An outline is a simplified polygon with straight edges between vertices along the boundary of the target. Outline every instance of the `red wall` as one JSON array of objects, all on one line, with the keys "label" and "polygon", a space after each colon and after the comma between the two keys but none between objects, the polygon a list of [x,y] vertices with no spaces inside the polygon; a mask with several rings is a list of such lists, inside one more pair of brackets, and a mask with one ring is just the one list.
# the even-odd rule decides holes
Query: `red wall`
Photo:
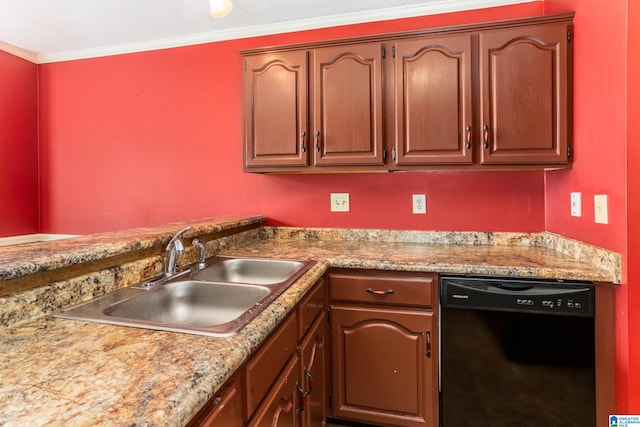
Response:
[{"label": "red wall", "polygon": [[0,169],[1,173],[0,180],[0,237],[25,234],[37,233],[39,228],[38,205],[37,100],[37,65],[0,50]]},{"label": "red wall", "polygon": [[[575,159],[571,170],[549,172],[545,174],[546,214],[546,230],[622,253],[623,260],[623,284],[616,289],[617,404],[619,413],[640,413],[640,388],[630,386],[639,382],[640,359],[637,346],[631,349],[631,336],[638,338],[638,322],[631,322],[630,309],[638,306],[638,297],[631,299],[631,277],[629,270],[627,236],[631,234],[627,228],[627,220],[635,217],[627,216],[627,202],[632,203],[632,194],[627,195],[627,181],[639,177],[631,166],[627,171],[627,91],[627,4],[638,3],[634,0],[607,2],[596,0],[545,0],[545,13],[575,10],[574,29],[574,135]],[[593,194],[609,194],[609,225],[594,224]],[[569,200],[571,191],[582,192],[584,215],[580,218],[570,217]],[[630,97],[630,113],[637,98]]]},{"label": "red wall", "polygon": [[[616,330],[618,413],[640,413],[640,313],[629,309],[640,305],[640,293],[634,283],[640,280],[640,200],[640,148],[633,142],[640,140],[639,82],[631,80],[640,70],[639,36],[640,4],[633,0],[606,2],[598,0],[546,0],[542,2],[486,10],[375,23],[217,43],[160,51],[40,65],[41,193],[42,232],[89,233],[227,213],[260,213],[268,216],[270,224],[331,227],[456,230],[550,231],[622,253],[624,283],[617,288]],[[575,10],[574,131],[575,158],[572,170],[547,172],[463,173],[425,173],[350,175],[255,175],[242,173],[241,126],[241,62],[238,50],[270,45],[472,22]],[[609,226],[593,223],[593,194],[609,194]],[[329,213],[329,192],[351,192],[351,213]],[[410,214],[411,193],[427,193],[428,215]],[[575,218],[569,216],[569,192],[583,192],[583,217]],[[8,69],[0,51],[0,73]],[[34,190],[17,193],[32,195]]]},{"label": "red wall", "polygon": [[640,80],[637,76],[640,71],[640,25],[640,1],[628,0],[628,7],[627,30],[628,28],[627,53],[627,170],[628,256],[628,278],[629,326],[628,336],[630,361],[629,372],[629,413],[640,414],[640,310],[636,309],[640,306],[640,230],[640,145],[636,142],[640,141],[640,85]]},{"label": "red wall", "polygon": [[[40,70],[42,209],[42,231],[57,233],[89,233],[226,213],[260,213],[268,216],[270,224],[330,227],[355,227],[405,229],[539,231],[544,229],[544,176],[542,172],[498,173],[429,173],[320,175],[256,175],[242,173],[242,151],[241,58],[237,50],[277,44],[533,15],[541,13],[540,3],[486,10],[359,25],[193,46],[174,49],[41,65]],[[351,213],[329,213],[329,192],[350,192]],[[428,215],[411,215],[411,195],[414,191],[427,194]]]}]

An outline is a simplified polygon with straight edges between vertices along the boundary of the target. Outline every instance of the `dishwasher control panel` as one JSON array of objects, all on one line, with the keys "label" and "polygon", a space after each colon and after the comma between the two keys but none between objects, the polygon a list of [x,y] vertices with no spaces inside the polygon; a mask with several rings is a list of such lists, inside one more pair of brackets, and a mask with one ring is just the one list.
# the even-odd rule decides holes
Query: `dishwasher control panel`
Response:
[{"label": "dishwasher control panel", "polygon": [[595,288],[593,284],[580,282],[563,282],[506,278],[483,277],[443,276],[440,281],[440,304],[445,307],[487,310],[529,312],[574,316],[593,317],[595,313]]}]

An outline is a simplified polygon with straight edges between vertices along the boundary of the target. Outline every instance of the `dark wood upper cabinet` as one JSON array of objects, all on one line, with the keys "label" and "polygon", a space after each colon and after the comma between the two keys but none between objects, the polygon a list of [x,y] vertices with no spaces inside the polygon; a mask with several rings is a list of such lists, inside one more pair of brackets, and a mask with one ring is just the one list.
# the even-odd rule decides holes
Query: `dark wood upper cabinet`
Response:
[{"label": "dark wood upper cabinet", "polygon": [[540,169],[569,167],[571,163],[572,135],[572,13],[460,26],[311,43],[241,52],[245,59],[244,84],[245,170],[255,172],[306,172],[347,171]]},{"label": "dark wood upper cabinet", "polygon": [[472,148],[472,82],[471,55],[472,39],[470,35],[447,37],[432,37],[415,40],[398,41],[395,45],[395,86],[394,90],[397,115],[397,145],[394,149],[393,156],[397,165],[462,164],[469,164],[473,163]]},{"label": "dark wood upper cabinet", "polygon": [[313,117],[315,145],[315,166],[340,166],[383,165],[382,104],[382,48],[379,42],[317,49],[312,52],[313,61]]},{"label": "dark wood upper cabinet", "polygon": [[570,28],[565,23],[540,26],[528,26],[516,29],[485,31],[479,34],[480,87],[481,93],[480,116],[482,120],[482,138],[481,163],[486,165],[497,164],[567,164],[569,160],[570,113],[569,102],[569,48]]},{"label": "dark wood upper cabinet", "polygon": [[308,164],[308,124],[307,51],[285,52],[246,57],[244,64],[244,108],[245,168],[260,167],[304,166]]}]

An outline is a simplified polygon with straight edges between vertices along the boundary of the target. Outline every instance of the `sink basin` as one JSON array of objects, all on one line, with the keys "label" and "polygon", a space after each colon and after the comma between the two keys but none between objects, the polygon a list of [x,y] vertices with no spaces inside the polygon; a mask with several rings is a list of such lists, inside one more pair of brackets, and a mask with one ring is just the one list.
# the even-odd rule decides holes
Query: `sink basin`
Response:
[{"label": "sink basin", "polygon": [[235,320],[270,293],[269,289],[258,286],[243,286],[221,283],[213,283],[198,281],[179,281],[166,284],[155,290],[143,293],[115,304],[104,310],[105,316],[134,319],[187,326],[204,327],[210,327],[220,325]]},{"label": "sink basin", "polygon": [[216,257],[208,262],[206,268],[185,271],[178,276],[170,279],[124,288],[86,302],[63,309],[53,314],[54,317],[152,329],[221,337],[234,335],[253,319],[268,305],[312,266],[315,261],[300,261],[254,258],[238,258]]},{"label": "sink basin", "polygon": [[182,280],[159,285],[149,290],[133,287],[125,288],[77,305],[62,310],[52,315],[56,317],[119,325],[220,337],[234,335],[258,314],[275,297],[272,290],[264,286],[187,280]]},{"label": "sink basin", "polygon": [[256,258],[231,258],[217,257],[212,260],[204,269],[198,270],[191,274],[193,278],[199,280],[204,280],[219,281],[237,283],[246,283],[266,285],[273,285],[281,283],[288,280],[297,273],[305,266],[304,262],[292,260],[287,260]]}]

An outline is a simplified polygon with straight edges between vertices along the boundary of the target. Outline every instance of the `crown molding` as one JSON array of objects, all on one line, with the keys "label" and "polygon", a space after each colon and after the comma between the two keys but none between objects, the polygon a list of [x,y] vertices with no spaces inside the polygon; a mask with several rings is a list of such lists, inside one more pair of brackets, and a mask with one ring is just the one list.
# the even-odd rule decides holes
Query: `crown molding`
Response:
[{"label": "crown molding", "polygon": [[25,50],[4,42],[0,41],[0,50],[34,63],[38,63],[38,54]]},{"label": "crown molding", "polygon": [[53,53],[31,54],[36,57],[35,63],[49,63],[140,52],[164,49],[229,40],[286,33],[300,31],[346,25],[415,17],[479,9],[525,3],[538,2],[543,0],[432,0],[423,4],[381,9],[364,12],[351,13],[279,23],[238,28],[164,39],[160,39],[142,42],[108,46],[97,48]]}]

